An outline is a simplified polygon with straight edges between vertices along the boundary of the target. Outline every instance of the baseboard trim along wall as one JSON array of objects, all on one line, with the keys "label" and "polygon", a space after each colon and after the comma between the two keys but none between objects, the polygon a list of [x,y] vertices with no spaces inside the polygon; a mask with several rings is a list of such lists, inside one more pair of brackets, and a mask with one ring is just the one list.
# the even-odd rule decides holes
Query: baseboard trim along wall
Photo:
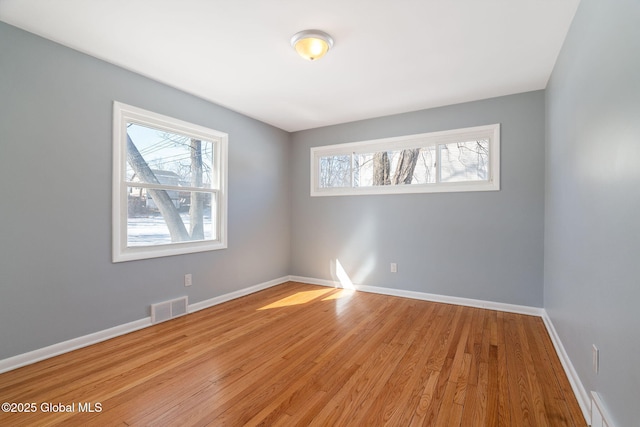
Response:
[{"label": "baseboard trim along wall", "polygon": [[[481,308],[513,313],[537,316],[542,317],[543,320],[587,423],[591,423],[591,401],[578,376],[563,346],[551,320],[543,308],[518,305],[457,297],[389,288],[349,284],[344,285],[338,281],[297,276],[292,275],[275,279],[223,295],[188,305],[188,312],[192,313],[290,281],[340,288],[352,288],[359,291],[451,304]],[[139,320],[73,339],[5,359],[0,361],[0,373],[5,372],[84,347],[88,346],[153,325],[150,316]]]},{"label": "baseboard trim along wall", "polygon": [[590,426],[591,423],[590,398],[579,377],[566,351],[554,326],[545,309],[543,312],[542,318],[558,356],[564,369],[582,412],[585,419]]},{"label": "baseboard trim along wall", "polygon": [[189,313],[191,313],[217,305],[238,298],[290,281],[290,276],[283,276],[283,277],[275,279],[253,286],[229,293],[193,304],[189,304]]},{"label": "baseboard trim along wall", "polygon": [[[151,316],[145,318],[83,336],[45,347],[29,352],[0,360],[0,373],[6,372],[12,370],[88,346],[141,329],[152,326]],[[188,314],[197,311],[271,287],[289,281],[289,275],[213,298],[192,304],[188,306]]]},{"label": "baseboard trim along wall", "polygon": [[88,346],[122,335],[151,326],[151,317],[141,319],[90,334],[55,344],[22,354],[0,360],[0,373],[6,372],[15,369]]},{"label": "baseboard trim along wall", "polygon": [[351,284],[344,286],[340,281],[336,281],[296,276],[290,276],[291,281],[341,288],[353,286],[353,290],[407,298],[421,300],[451,304],[480,308],[527,315],[542,316],[544,311],[542,308],[487,301],[420,292],[397,289]]}]

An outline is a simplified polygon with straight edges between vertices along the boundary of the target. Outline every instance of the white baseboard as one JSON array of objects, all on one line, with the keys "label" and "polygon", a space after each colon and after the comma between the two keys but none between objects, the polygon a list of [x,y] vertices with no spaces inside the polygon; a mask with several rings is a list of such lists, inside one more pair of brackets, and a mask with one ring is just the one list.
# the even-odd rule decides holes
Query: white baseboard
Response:
[{"label": "white baseboard", "polygon": [[591,425],[591,415],[590,408],[591,404],[589,396],[580,379],[570,359],[550,318],[545,310],[543,313],[542,318],[544,322],[561,363],[567,376],[587,424]]},{"label": "white baseboard", "polygon": [[[0,373],[5,372],[59,355],[129,333],[137,330],[152,326],[151,317],[147,317],[142,319],[76,338],[55,344],[22,354],[0,360]],[[279,278],[200,302],[192,304],[188,306],[188,312],[190,313],[259,291],[289,281],[289,275]]]},{"label": "white baseboard", "polygon": [[217,305],[238,298],[275,286],[286,282],[290,280],[290,276],[283,276],[283,277],[275,279],[253,286],[229,293],[193,304],[190,304],[188,311],[191,313]]},{"label": "white baseboard", "polygon": [[55,344],[22,354],[0,360],[0,373],[5,372],[62,354],[94,344],[147,327],[152,325],[150,316],[142,319],[76,338]]},{"label": "white baseboard", "polygon": [[[537,316],[542,316],[544,311],[542,308],[504,303],[473,299],[450,296],[382,287],[369,286],[354,284],[354,288],[359,291],[428,301],[459,305],[513,313]],[[340,282],[322,279],[311,278],[299,276],[289,276],[290,280],[305,283],[341,288],[342,286]]]},{"label": "white baseboard", "polygon": [[313,278],[301,276],[291,275],[289,277],[289,281],[299,282],[307,284],[311,284],[324,286],[338,288],[343,288],[339,282],[330,280]]}]

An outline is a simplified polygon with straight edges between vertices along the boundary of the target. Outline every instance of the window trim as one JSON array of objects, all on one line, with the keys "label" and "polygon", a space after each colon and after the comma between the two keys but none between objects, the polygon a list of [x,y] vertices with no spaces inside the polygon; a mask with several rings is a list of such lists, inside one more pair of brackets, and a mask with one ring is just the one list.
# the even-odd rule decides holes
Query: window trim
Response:
[{"label": "window trim", "polygon": [[[310,197],[358,195],[401,194],[450,192],[500,191],[500,123],[488,125],[387,138],[314,147],[310,148]],[[488,181],[440,182],[425,184],[393,185],[358,187],[341,187],[319,188],[320,157],[368,153],[389,150],[398,150],[430,146],[435,146],[438,154],[437,145],[474,140],[475,139],[489,139],[489,177]]]},{"label": "window trim", "polygon": [[[112,259],[114,263],[223,249],[227,248],[227,191],[228,169],[228,134],[212,129],[115,101],[113,105],[113,164],[112,197]],[[216,239],[174,243],[149,246],[127,246],[127,229],[128,209],[127,188],[129,184],[126,179],[126,159],[127,123],[133,123],[214,142],[214,167],[220,171],[216,175],[219,181],[213,188],[202,188],[180,187],[185,191],[195,191],[209,193],[217,199],[216,224]],[[153,188],[167,187],[174,191],[174,187],[161,184],[152,184]],[[140,187],[148,187],[151,185],[136,183]]]}]

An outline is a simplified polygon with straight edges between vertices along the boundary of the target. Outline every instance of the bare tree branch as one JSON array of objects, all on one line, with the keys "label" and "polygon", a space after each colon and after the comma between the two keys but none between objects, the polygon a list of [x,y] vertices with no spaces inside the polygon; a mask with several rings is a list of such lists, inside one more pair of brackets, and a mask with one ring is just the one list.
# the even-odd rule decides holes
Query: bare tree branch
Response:
[{"label": "bare tree branch", "polygon": [[[189,234],[186,229],[177,209],[166,191],[157,189],[147,189],[164,218],[170,233],[172,242],[190,241]],[[160,184],[157,178],[135,146],[129,135],[127,133],[127,160],[136,174],[141,178],[142,182],[156,184]]]}]

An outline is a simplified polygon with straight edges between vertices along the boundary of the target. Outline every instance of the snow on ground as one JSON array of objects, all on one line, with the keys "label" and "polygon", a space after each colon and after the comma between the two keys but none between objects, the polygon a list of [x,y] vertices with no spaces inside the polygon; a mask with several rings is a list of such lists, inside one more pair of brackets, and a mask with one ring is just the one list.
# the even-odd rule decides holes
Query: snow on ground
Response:
[{"label": "snow on ground", "polygon": [[[166,244],[171,243],[170,234],[164,218],[160,215],[155,216],[143,217],[129,217],[127,224],[127,246],[145,246]],[[213,239],[213,231],[211,217],[205,217],[204,222],[205,240]],[[185,226],[189,231],[190,223],[190,217],[188,213],[181,213],[180,215]]]}]

